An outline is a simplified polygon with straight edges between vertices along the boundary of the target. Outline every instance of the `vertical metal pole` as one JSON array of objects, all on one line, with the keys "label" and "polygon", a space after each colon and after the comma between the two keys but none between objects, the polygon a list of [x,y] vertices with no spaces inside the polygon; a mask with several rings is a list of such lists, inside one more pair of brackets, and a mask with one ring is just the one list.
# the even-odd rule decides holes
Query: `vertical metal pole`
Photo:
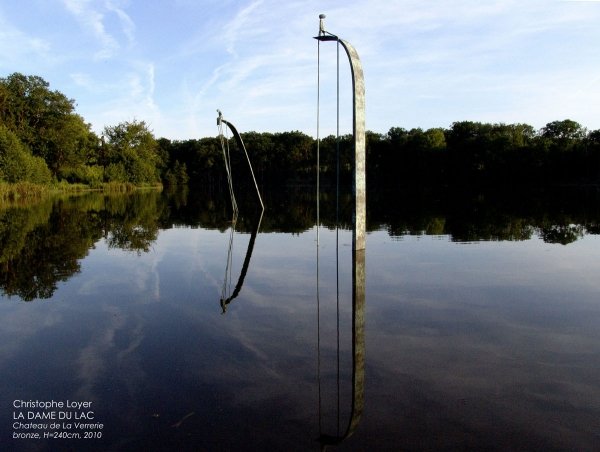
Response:
[{"label": "vertical metal pole", "polygon": [[317,204],[316,211],[317,219],[317,247],[319,244],[320,212],[320,41],[318,41],[318,50],[317,55],[318,59],[317,76],[317,144],[316,142],[317,147],[316,151],[317,155],[316,168],[316,197]]},{"label": "vertical metal pole", "polygon": [[355,154],[353,186],[355,199],[354,220],[354,233],[353,248],[357,250],[365,249],[366,245],[366,166],[365,109],[365,86],[362,66],[357,51],[351,44],[324,30],[324,21],[325,15],[321,14],[320,19],[319,35],[314,38],[320,41],[335,41],[343,46],[349,58],[352,76],[353,98],[353,130]]},{"label": "vertical metal pole", "polygon": [[352,257],[353,310],[352,329],[353,368],[352,383],[352,402],[351,417],[345,433],[341,436],[333,437],[321,436],[321,444],[337,444],[352,434],[359,423],[364,408],[365,356],[365,343],[364,322],[366,297],[365,290],[366,210],[366,179],[365,98],[365,87],[362,67],[357,52],[351,44],[326,31],[323,24],[324,15],[320,15],[320,22],[319,35],[314,38],[320,41],[335,41],[343,46],[349,58],[352,75],[353,97],[353,130],[355,154],[354,159],[354,167],[353,190],[355,200]]},{"label": "vertical metal pole", "polygon": [[318,408],[319,436],[322,436],[322,421],[321,408],[322,404],[321,383],[321,375],[320,370],[321,366],[320,343],[320,302],[319,279],[319,250],[320,206],[320,133],[319,129],[320,125],[320,41],[318,41],[317,54],[317,118],[316,169],[316,214],[317,218],[316,233],[316,241],[317,243],[316,252],[317,263],[316,268],[317,320],[317,370],[318,392]]}]

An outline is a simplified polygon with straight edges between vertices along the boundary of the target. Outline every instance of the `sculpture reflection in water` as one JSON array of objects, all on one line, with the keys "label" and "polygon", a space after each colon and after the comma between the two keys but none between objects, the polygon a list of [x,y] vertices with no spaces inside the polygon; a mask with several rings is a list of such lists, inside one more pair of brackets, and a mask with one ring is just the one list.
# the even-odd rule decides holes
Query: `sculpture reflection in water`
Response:
[{"label": "sculpture reflection in water", "polygon": [[[344,429],[340,428],[340,380],[344,379],[340,376],[340,352],[339,291],[338,289],[337,310],[337,402],[335,409],[337,413],[337,428],[335,434],[327,433],[324,427],[323,405],[324,393],[321,382],[321,303],[319,291],[319,253],[317,244],[317,294],[318,316],[318,392],[319,404],[318,408],[319,424],[319,441],[322,447],[330,446],[339,444],[353,434],[359,423],[363,412],[364,402],[365,372],[365,334],[364,330],[365,320],[365,249],[359,250],[354,248],[352,252],[352,365],[351,398],[350,414],[348,422]],[[339,266],[336,264],[336,274],[339,281]],[[336,243],[336,255],[339,248]]]},{"label": "sculpture reflection in water", "polygon": [[[325,15],[321,14],[317,39],[319,48],[321,42],[333,41],[337,43],[338,78],[337,83],[337,128],[338,132],[336,198],[336,277],[337,281],[336,296],[337,334],[337,426],[335,434],[328,434],[323,427],[323,403],[321,379],[321,303],[319,291],[319,235],[320,217],[319,200],[320,196],[319,175],[319,105],[317,109],[317,274],[318,350],[319,441],[322,449],[339,444],[352,435],[360,422],[364,407],[365,363],[365,336],[364,331],[366,220],[365,140],[365,98],[363,72],[358,54],[352,45],[325,30],[324,23]],[[353,183],[354,207],[354,220],[352,242],[352,370],[351,407],[348,422],[344,429],[340,428],[340,325],[339,274],[339,242],[338,237],[339,215],[339,46],[344,48],[349,59],[352,75],[353,97],[354,174]],[[317,55],[320,61],[320,50]]]},{"label": "sculpture reflection in water", "polygon": [[240,275],[233,291],[231,293],[232,277],[233,243],[233,239],[235,234],[235,228],[237,220],[237,214],[234,214],[230,234],[228,254],[224,281],[221,294],[220,303],[222,309],[222,313],[225,314],[228,306],[239,294],[242,288],[249,265],[257,235],[259,230],[263,215],[263,211],[262,210],[257,218],[251,235]]},{"label": "sculpture reflection in water", "polygon": [[[225,314],[228,306],[240,293],[248,269],[256,238],[258,234],[264,211],[264,205],[258,188],[250,160],[242,139],[237,130],[232,124],[224,119],[220,110],[217,110],[218,114],[217,121],[225,165],[232,208],[232,217],[227,261],[224,281],[221,294],[220,303],[222,309],[222,313]],[[254,217],[254,225],[244,261],[240,275],[233,291],[231,293],[232,279],[233,243],[238,216],[239,211],[235,195],[233,184],[233,177],[230,157],[229,140],[224,125],[226,125],[231,131],[238,147],[245,154],[249,171],[255,186],[257,199],[260,205],[260,210]]]}]

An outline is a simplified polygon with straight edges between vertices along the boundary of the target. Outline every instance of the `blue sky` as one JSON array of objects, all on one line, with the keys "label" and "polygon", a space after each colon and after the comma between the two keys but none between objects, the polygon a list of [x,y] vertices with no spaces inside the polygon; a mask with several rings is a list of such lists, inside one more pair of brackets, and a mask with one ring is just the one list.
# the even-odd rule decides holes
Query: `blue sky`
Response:
[{"label": "blue sky", "polygon": [[[217,135],[216,108],[241,131],[277,132],[299,130],[315,137],[317,102],[317,50],[318,14],[326,13],[326,28],[354,45],[361,57],[366,81],[367,129],[384,134],[391,127],[448,127],[456,120],[511,123],[524,122],[539,128],[554,120],[572,118],[589,129],[600,129],[600,1],[534,0],[373,0],[317,1],[247,0],[241,1],[169,0],[5,0],[0,3],[0,77],[16,72],[40,76],[77,103],[77,110],[97,133],[107,126],[134,119],[146,121],[157,137],[185,139]],[[320,47],[321,101],[321,136],[335,132],[336,44],[323,42]],[[340,65],[340,132],[351,132],[349,68],[343,53]]]}]

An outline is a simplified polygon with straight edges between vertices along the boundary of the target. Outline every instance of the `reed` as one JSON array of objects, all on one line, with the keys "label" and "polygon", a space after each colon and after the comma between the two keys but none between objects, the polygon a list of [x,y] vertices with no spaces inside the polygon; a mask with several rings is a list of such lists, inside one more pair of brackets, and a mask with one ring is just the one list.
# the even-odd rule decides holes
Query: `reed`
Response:
[{"label": "reed", "polygon": [[91,190],[90,186],[80,183],[70,183],[63,180],[59,182],[52,185],[52,191],[63,192],[76,192],[87,191]]},{"label": "reed", "polygon": [[35,184],[28,182],[21,182],[9,184],[10,183],[0,182],[0,201],[9,202],[31,200],[36,200],[41,198],[49,192],[49,187],[44,185]]},{"label": "reed", "polygon": [[102,191],[115,193],[116,192],[122,193],[131,192],[138,188],[133,184],[128,182],[108,182],[101,185],[101,189]]},{"label": "reed", "polygon": [[27,202],[34,202],[54,193],[79,193],[87,191],[103,191],[109,193],[129,193],[141,189],[161,189],[163,185],[143,186],[137,186],[128,182],[113,182],[103,183],[99,188],[92,188],[85,184],[74,184],[63,181],[50,185],[36,184],[28,182],[7,183],[0,180],[0,203],[7,204]]}]

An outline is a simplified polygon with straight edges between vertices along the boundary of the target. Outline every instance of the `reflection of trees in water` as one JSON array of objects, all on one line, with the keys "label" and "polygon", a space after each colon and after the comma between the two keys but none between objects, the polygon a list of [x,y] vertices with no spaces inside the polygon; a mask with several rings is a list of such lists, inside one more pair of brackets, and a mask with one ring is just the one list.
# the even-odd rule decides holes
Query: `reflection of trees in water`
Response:
[{"label": "reflection of trees in water", "polygon": [[[226,231],[230,225],[231,213],[226,196],[212,188],[203,192],[176,191],[162,194],[156,191],[139,191],[132,194],[107,195],[96,193],[44,201],[28,207],[20,206],[0,209],[0,288],[4,294],[27,300],[52,297],[58,281],[64,281],[79,271],[79,261],[98,240],[105,238],[107,246],[140,253],[148,251],[161,230],[181,225]],[[502,240],[527,240],[537,235],[546,242],[567,245],[587,234],[600,234],[600,194],[597,190],[577,191],[564,190],[538,193],[489,193],[476,195],[466,192],[418,191],[411,192],[371,193],[368,202],[368,230],[387,230],[391,236],[416,235],[449,235],[453,241]],[[314,191],[297,187],[292,189],[267,190],[264,194],[268,208],[261,224],[261,232],[301,233],[313,227],[316,216]],[[324,189],[321,195],[321,225],[330,228],[335,228],[335,197]],[[339,227],[348,229],[351,222],[351,197],[341,195]],[[252,216],[237,219],[236,231],[251,233],[255,226]],[[242,193],[237,201],[241,205],[251,200],[245,200]]]},{"label": "reflection of trees in water", "polygon": [[583,237],[584,233],[584,228],[580,225],[554,225],[547,228],[542,228],[540,234],[540,235],[545,242],[562,244],[566,245],[575,241],[579,238]]},{"label": "reflection of trees in water", "polygon": [[[450,191],[432,188],[368,193],[368,231],[385,230],[393,237],[408,235],[446,235],[456,242],[477,241],[517,241],[528,240],[537,235],[549,243],[565,243],[565,237],[559,237],[554,229],[567,231],[572,225],[578,229],[570,237],[576,240],[586,234],[600,234],[600,192],[593,190],[571,190],[512,192],[501,191],[491,192]],[[266,190],[264,194],[268,210],[260,229],[264,232],[276,232],[299,233],[312,229],[316,216],[314,191],[297,187],[286,190]],[[321,225],[331,229],[336,228],[334,186],[329,193],[326,188],[321,192],[320,207]],[[341,194],[338,227],[349,230],[352,224],[352,197],[348,194]],[[241,226],[238,221],[237,229],[251,233],[251,225]],[[209,223],[201,223],[206,227],[211,227]]]},{"label": "reflection of trees in water", "polygon": [[11,296],[15,295],[27,302],[37,298],[51,298],[59,281],[65,281],[80,270],[79,260],[86,256],[89,249],[104,236],[110,246],[141,252],[148,250],[158,234],[159,193],[148,192],[143,194],[106,196],[95,194],[43,202],[29,207],[9,208],[0,211],[0,286],[4,294]]},{"label": "reflection of trees in water", "polygon": [[1,222],[3,226],[0,231],[0,241],[5,245],[0,260],[0,284],[5,294],[18,296],[27,302],[36,298],[48,298],[52,296],[58,281],[63,281],[79,271],[79,264],[77,260],[85,255],[87,251],[100,236],[99,229],[90,224],[89,218],[82,218],[82,212],[77,209],[71,209],[63,200],[53,204],[48,202],[28,208],[8,209],[0,211]]},{"label": "reflection of trees in water", "polygon": [[462,242],[487,240],[496,241],[513,241],[528,240],[537,235],[548,243],[568,244],[588,234],[600,234],[600,193],[595,189],[564,189],[518,192],[497,191],[484,193],[467,191],[417,190],[389,193],[374,193],[369,200],[369,226],[371,230],[386,229],[391,236],[418,235],[449,235],[452,241]]},{"label": "reflection of trees in water", "polygon": [[109,248],[119,248],[127,251],[148,252],[152,244],[158,236],[162,211],[165,207],[158,192],[152,191],[144,194],[138,193],[126,198],[118,198],[119,205],[118,209],[113,208],[104,225],[105,237]]}]

